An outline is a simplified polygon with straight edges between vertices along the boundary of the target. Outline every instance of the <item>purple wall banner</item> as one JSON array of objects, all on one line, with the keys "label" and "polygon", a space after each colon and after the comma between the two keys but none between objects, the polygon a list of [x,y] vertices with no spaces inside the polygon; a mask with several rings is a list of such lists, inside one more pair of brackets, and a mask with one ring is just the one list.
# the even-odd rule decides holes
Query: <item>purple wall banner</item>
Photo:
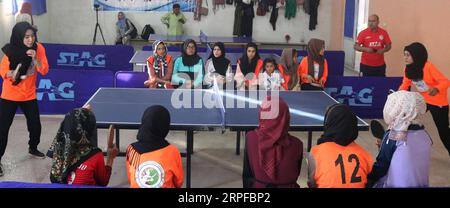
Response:
[{"label": "purple wall banner", "polygon": [[95,70],[128,71],[133,71],[133,66],[129,62],[134,54],[134,50],[132,46],[118,45],[80,45],[58,44],[44,44],[46,51],[46,55],[51,69],[72,69]]},{"label": "purple wall banner", "polygon": [[402,77],[352,77],[330,76],[327,81],[325,91],[339,102],[349,105],[359,117],[367,119],[378,119],[383,118],[383,108],[390,90],[397,91],[402,81]]},{"label": "purple wall banner", "polygon": [[41,114],[64,114],[70,111],[71,109],[83,106],[92,95],[101,87],[113,87],[113,72],[106,70],[50,70],[46,76],[39,75],[37,81],[37,93],[36,93]]}]

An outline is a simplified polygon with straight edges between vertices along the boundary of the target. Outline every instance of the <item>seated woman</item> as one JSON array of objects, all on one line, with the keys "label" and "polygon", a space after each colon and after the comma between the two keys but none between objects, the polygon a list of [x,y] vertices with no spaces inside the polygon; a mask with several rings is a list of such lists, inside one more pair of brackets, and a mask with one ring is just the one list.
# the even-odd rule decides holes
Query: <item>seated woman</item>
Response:
[{"label": "seated woman", "polygon": [[126,18],[124,13],[122,12],[118,12],[118,20],[116,23],[116,38],[115,43],[117,44],[130,45],[130,40],[138,33],[134,34],[132,33],[137,32],[137,31],[133,23],[127,18]]},{"label": "seated woman", "polygon": [[[115,157],[117,156],[118,150],[114,145],[108,145],[106,166],[105,163],[103,153],[99,148],[92,144],[97,141],[97,133],[95,116],[92,111],[87,108],[78,108],[73,110],[67,114],[61,124],[47,155],[52,158],[52,165],[50,175],[50,179],[52,183],[57,183],[79,185],[87,185],[106,186],[109,182],[111,174],[112,166]],[[110,137],[107,141],[112,141],[113,133],[114,128],[110,128]]]},{"label": "seated woman", "polygon": [[211,86],[214,84],[214,79],[217,79],[217,83],[219,84],[219,88],[224,89],[224,84],[233,82],[233,75],[231,65],[229,60],[225,56],[225,48],[223,42],[216,42],[213,46],[213,50],[210,55],[205,65],[206,74],[204,80],[206,85]]},{"label": "seated woman", "polygon": [[[255,130],[248,133],[246,137],[246,141],[244,158],[243,177],[243,188],[250,188],[277,187],[282,188],[298,188],[297,180],[300,174],[303,154],[303,143],[297,138],[288,133],[290,122],[290,115],[289,108],[285,101],[281,98],[268,96],[264,101],[259,112],[259,127]],[[280,108],[277,110],[272,108]]]},{"label": "seated woman", "polygon": [[202,59],[197,53],[197,46],[195,40],[189,39],[183,43],[182,48],[182,56],[177,58],[175,61],[174,66],[172,77],[172,85],[177,85],[180,87],[191,89],[196,88],[202,88],[203,79],[204,73],[204,64]]},{"label": "seated woman", "polygon": [[389,125],[388,130],[385,134],[381,143],[381,147],[371,172],[368,176],[368,182],[367,187],[387,188],[388,187],[404,188],[409,187],[428,187],[429,183],[429,173],[432,141],[428,134],[425,130],[421,120],[426,111],[426,103],[424,99],[420,94],[416,92],[399,91],[389,95],[383,110],[385,123]]},{"label": "seated woman", "polygon": [[149,75],[149,79],[143,83],[150,88],[171,88],[171,82],[173,67],[173,58],[167,52],[167,47],[164,42],[160,41],[155,41],[153,44],[153,55],[147,58],[147,66]]},{"label": "seated woman", "polygon": [[283,89],[284,83],[285,83],[282,72],[280,72],[280,69],[282,69],[281,65],[278,65],[274,59],[270,58],[265,58],[264,63],[263,71],[259,76],[259,83],[260,89],[271,91]]},{"label": "seated woman", "polygon": [[285,83],[283,84],[283,88],[287,90],[297,91],[300,89],[299,84],[299,74],[297,73],[298,65],[298,53],[296,49],[290,48],[284,48],[281,55],[280,66],[281,64],[280,70],[284,70],[284,76],[283,76]]},{"label": "seated woman", "polygon": [[367,176],[370,172],[373,163],[373,159],[369,152],[355,142],[358,136],[357,120],[356,116],[349,107],[343,104],[335,104],[328,108],[324,118],[324,133],[318,141],[316,146],[312,148],[307,160],[308,166],[308,186],[311,188],[364,188],[367,182]]},{"label": "seated woman", "polygon": [[260,72],[263,66],[263,62],[259,55],[257,45],[254,43],[248,43],[245,51],[242,57],[238,59],[237,64],[236,73],[234,78],[236,81],[236,88],[240,90],[249,89],[249,87],[256,87],[258,83],[257,79]]},{"label": "seated woman", "polygon": [[297,71],[300,74],[301,90],[324,90],[325,84],[327,80],[328,72],[328,66],[327,61],[324,57],[325,46],[325,42],[323,40],[315,39],[311,39],[308,44],[307,51],[308,55],[302,59]]},{"label": "seated woman", "polygon": [[165,139],[169,131],[170,123],[170,115],[168,110],[162,106],[157,105],[149,107],[145,110],[137,136],[138,141],[129,145],[126,154],[126,164],[128,180],[131,188],[180,188],[183,183],[183,170],[180,152],[175,146],[167,142]]}]

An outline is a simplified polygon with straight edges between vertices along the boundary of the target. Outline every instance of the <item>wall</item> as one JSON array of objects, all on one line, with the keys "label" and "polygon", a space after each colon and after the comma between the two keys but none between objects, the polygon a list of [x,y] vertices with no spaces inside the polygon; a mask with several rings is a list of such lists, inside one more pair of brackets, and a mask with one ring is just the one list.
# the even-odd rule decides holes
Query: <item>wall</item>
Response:
[{"label": "wall", "polygon": [[422,42],[426,46],[429,53],[429,58],[449,79],[450,75],[450,55],[449,51],[450,45],[450,41],[449,37],[450,33],[450,15],[449,11],[450,5],[450,0],[435,0],[431,1],[415,0],[372,0],[369,5],[371,14],[374,13],[379,15],[381,19],[381,23],[387,30],[393,42],[393,47],[391,51],[386,54],[386,59],[388,67],[387,71],[389,76],[401,76],[404,68],[403,51],[404,47],[413,42]]},{"label": "wall", "polygon": [[[342,49],[343,0],[322,0],[319,9],[319,23],[315,31],[308,31],[309,19],[309,15],[305,14],[303,10],[298,11],[295,19],[287,20],[284,17],[284,8],[279,9],[279,15],[275,32],[269,22],[270,12],[263,17],[257,16],[254,20],[254,24],[253,35],[256,40],[262,42],[284,42],[284,38],[285,34],[290,34],[292,43],[298,43],[302,40],[306,42],[312,37],[324,39],[326,42],[326,47],[331,50]],[[95,24],[95,13],[92,0],[47,0],[47,13],[37,17],[35,15],[35,21],[39,28],[39,36],[41,41],[57,43],[91,44],[94,32]],[[193,20],[193,13],[184,13],[188,19],[185,29],[187,34],[192,35],[198,35],[201,28],[207,34],[213,36],[232,36],[235,7],[228,5],[224,8],[221,7],[217,10],[215,16],[212,10],[212,2],[209,0],[209,16],[202,16],[202,21],[198,22]],[[151,24],[157,33],[162,34],[166,32],[165,26],[160,23],[160,18],[165,12],[126,12],[126,15],[136,24],[139,34],[145,24]],[[115,30],[114,25],[117,18],[117,12],[107,11],[101,11],[99,14],[99,22],[102,28],[107,44],[112,44],[115,34]],[[5,25],[6,33],[8,37],[12,25]],[[0,19],[11,19],[12,16],[2,15]],[[100,43],[101,37],[97,35],[97,43]]]}]

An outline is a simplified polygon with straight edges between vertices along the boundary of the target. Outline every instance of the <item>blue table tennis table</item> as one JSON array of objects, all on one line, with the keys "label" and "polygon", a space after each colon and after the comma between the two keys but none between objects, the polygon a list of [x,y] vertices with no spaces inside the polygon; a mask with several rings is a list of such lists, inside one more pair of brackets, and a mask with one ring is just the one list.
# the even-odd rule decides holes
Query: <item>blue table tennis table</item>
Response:
[{"label": "blue table tennis table", "polygon": [[[163,105],[169,110],[171,117],[171,130],[187,131],[186,162],[186,187],[191,187],[191,155],[193,151],[194,131],[197,131],[228,128],[233,131],[248,131],[258,127],[259,105],[266,95],[266,91],[229,91],[172,89],[105,88],[100,88],[85,104],[90,104],[96,116],[97,128],[108,128],[112,123],[116,128],[116,143],[118,147],[120,143],[119,129],[139,129],[142,115],[146,108],[153,105]],[[327,107],[338,102],[323,91],[279,91],[279,95],[289,104],[291,114],[290,131],[308,131],[308,152],[311,147],[312,131],[323,131],[323,118]],[[367,123],[358,118],[358,130],[369,130]]]}]

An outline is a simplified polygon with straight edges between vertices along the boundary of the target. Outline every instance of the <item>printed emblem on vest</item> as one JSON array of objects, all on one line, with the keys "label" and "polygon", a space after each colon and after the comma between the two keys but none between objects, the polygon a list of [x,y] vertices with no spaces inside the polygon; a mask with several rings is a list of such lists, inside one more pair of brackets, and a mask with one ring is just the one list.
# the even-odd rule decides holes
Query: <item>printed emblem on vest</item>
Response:
[{"label": "printed emblem on vest", "polygon": [[137,170],[135,174],[135,178],[138,185],[142,188],[161,188],[164,182],[165,173],[161,165],[158,163],[154,161],[148,161],[139,165]]},{"label": "printed emblem on vest", "polygon": [[382,36],[381,34],[379,37],[380,40],[383,40],[384,38],[383,34]]}]

